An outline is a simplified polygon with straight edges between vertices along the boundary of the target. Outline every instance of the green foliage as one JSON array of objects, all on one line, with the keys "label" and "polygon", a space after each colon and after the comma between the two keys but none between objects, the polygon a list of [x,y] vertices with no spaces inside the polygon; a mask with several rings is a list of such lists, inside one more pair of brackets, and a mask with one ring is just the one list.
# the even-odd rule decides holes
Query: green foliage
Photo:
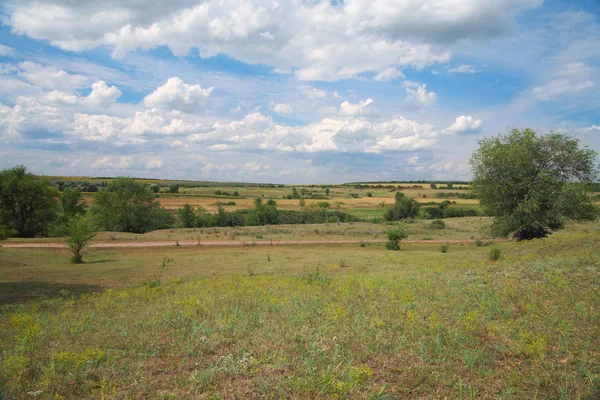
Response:
[{"label": "green foliage", "polygon": [[592,149],[581,148],[578,140],[562,134],[555,133],[539,136],[530,129],[520,130],[514,129],[508,135],[489,138],[479,142],[480,147],[472,156],[470,161],[474,178],[472,188],[479,198],[482,205],[490,210],[495,217],[493,228],[494,234],[505,237],[511,234],[519,240],[543,237],[552,231],[563,227],[566,220],[578,220],[595,219],[598,210],[591,204],[587,190],[596,175],[594,167],[596,154]]},{"label": "green foliage", "polygon": [[475,245],[478,247],[482,247],[484,245],[483,242],[479,239],[475,241]]},{"label": "green foliage", "polygon": [[313,204],[313,207],[322,208],[330,208],[331,206],[331,204],[329,202],[325,201],[321,201]]},{"label": "green foliage", "polygon": [[198,217],[196,212],[190,204],[186,203],[183,207],[178,210],[177,211],[178,218],[180,223],[182,227],[187,228],[192,228],[198,226]]},{"label": "green foliage", "polygon": [[159,205],[149,187],[130,178],[116,178],[109,183],[106,189],[97,193],[91,211],[98,226],[106,230],[139,233],[171,227],[174,221],[173,215]]},{"label": "green foliage", "polygon": [[169,188],[169,192],[172,193],[178,193],[179,191],[180,186],[175,184],[174,185],[170,185]]},{"label": "green foliage", "polygon": [[47,180],[36,177],[27,171],[23,165],[0,172],[0,221],[4,221],[7,230],[13,232],[20,237],[33,237],[37,235],[47,236],[50,223],[56,219],[58,190],[49,184]]},{"label": "green foliage", "polygon": [[408,234],[406,231],[405,226],[401,224],[394,227],[387,231],[386,234],[388,241],[386,244],[386,248],[389,250],[400,250],[400,241],[407,238]]},{"label": "green foliage", "polygon": [[67,230],[68,234],[67,245],[72,254],[71,262],[78,264],[83,263],[83,250],[89,245],[89,241],[93,238],[96,232],[91,228],[89,223],[86,218],[79,216],[74,218],[69,222]]},{"label": "green foliage", "polygon": [[492,261],[496,261],[500,259],[501,255],[501,249],[499,248],[491,248],[489,254],[489,259]]},{"label": "green foliage", "polygon": [[449,249],[449,244],[447,243],[440,245],[440,251],[443,253],[447,253]]},{"label": "green foliage", "polygon": [[430,186],[431,189],[437,189],[437,184],[435,183],[431,183]]},{"label": "green foliage", "polygon": [[445,229],[446,227],[446,225],[444,221],[439,219],[436,219],[429,224],[429,227],[432,229]]},{"label": "green foliage", "polygon": [[408,218],[412,218],[416,217],[419,212],[419,203],[400,192],[396,192],[395,198],[395,202],[394,206],[387,211],[384,217],[385,221],[396,221]]}]

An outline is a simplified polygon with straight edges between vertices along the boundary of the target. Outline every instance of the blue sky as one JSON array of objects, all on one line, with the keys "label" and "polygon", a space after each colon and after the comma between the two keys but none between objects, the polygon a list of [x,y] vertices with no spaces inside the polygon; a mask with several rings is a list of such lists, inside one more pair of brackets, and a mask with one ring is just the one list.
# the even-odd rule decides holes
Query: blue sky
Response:
[{"label": "blue sky", "polygon": [[131,1],[5,0],[0,7],[0,169],[22,164],[39,174],[155,177],[181,179],[298,183],[334,183],[367,180],[469,179],[468,158],[481,138],[527,127],[543,132],[558,131],[576,135],[584,144],[600,152],[600,5],[599,1],[485,0],[364,0],[332,1],[216,0]]}]

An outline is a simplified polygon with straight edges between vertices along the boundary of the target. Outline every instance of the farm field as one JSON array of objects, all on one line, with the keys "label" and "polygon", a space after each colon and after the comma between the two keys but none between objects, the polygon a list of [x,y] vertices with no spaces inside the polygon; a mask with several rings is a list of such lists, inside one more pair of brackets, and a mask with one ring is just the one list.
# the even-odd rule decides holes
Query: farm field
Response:
[{"label": "farm field", "polygon": [[[440,252],[440,243],[404,243],[399,252],[387,251],[383,244],[264,246],[229,248],[164,247],[137,249],[88,249],[84,265],[69,264],[67,249],[0,249],[1,296],[0,345],[4,350],[0,366],[4,394],[20,398],[32,392],[43,398],[345,398],[597,398],[600,387],[600,230],[597,223],[574,224],[546,239],[523,242],[499,242],[479,247],[472,243],[452,243],[446,253]],[[285,234],[311,237],[310,229],[370,232],[369,224],[324,224]],[[486,221],[467,217],[456,224],[467,232],[452,232],[457,236],[476,232]],[[501,249],[501,260],[492,263],[487,256],[492,248]],[[156,236],[184,234],[176,232],[154,232]],[[254,226],[247,236],[262,233]],[[173,260],[161,271],[164,258]]]}]

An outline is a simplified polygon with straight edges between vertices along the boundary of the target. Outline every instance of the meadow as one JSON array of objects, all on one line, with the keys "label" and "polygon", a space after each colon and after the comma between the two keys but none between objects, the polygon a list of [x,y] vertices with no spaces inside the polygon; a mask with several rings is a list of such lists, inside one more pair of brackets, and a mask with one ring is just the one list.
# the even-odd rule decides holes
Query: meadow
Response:
[{"label": "meadow", "polygon": [[[523,242],[450,243],[445,254],[438,243],[402,243],[400,252],[388,251],[382,243],[224,247],[167,247],[136,249],[88,249],[84,265],[69,265],[67,249],[0,249],[1,314],[0,323],[0,397],[7,398],[266,398],[414,398],[595,399],[600,393],[600,229],[596,223],[575,224],[545,239]],[[289,233],[269,233],[313,237],[315,229],[375,234],[380,224],[324,224]],[[467,217],[448,227],[448,236],[478,236],[489,220]],[[247,235],[269,235],[266,227],[248,227]],[[186,235],[192,233],[177,230],[154,232],[158,235]],[[501,259],[492,262],[489,257],[491,249],[500,249]],[[411,225],[414,236],[429,229]]]}]

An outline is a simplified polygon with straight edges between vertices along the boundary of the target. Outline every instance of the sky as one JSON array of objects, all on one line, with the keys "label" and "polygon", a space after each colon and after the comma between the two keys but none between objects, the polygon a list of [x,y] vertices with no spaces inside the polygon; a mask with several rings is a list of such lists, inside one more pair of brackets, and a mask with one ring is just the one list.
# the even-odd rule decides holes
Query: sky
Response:
[{"label": "sky", "polygon": [[22,164],[35,174],[81,176],[126,176],[200,180],[287,183],[333,183],[394,180],[466,180],[470,178],[469,158],[481,139],[522,128],[569,133],[600,153],[600,1],[514,0],[172,0],[168,2],[141,0],[3,0],[0,4],[0,170]]}]

